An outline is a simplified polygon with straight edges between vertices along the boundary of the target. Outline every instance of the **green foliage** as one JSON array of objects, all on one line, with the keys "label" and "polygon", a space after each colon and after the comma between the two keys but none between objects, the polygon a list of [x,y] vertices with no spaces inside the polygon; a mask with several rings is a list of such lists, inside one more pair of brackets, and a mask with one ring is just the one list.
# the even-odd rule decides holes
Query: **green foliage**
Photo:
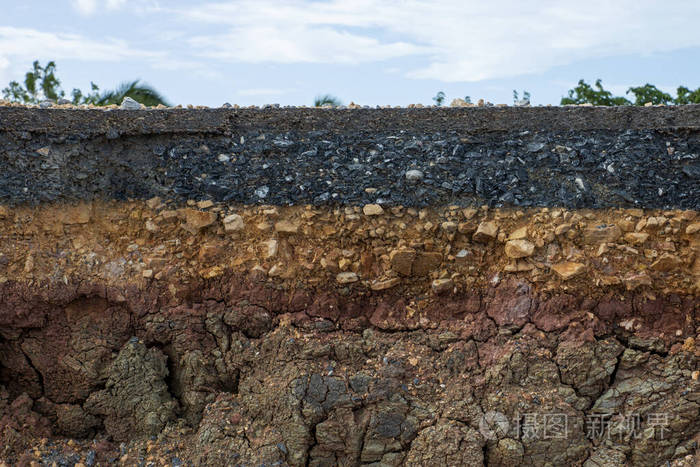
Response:
[{"label": "green foliage", "polygon": [[471,101],[471,97],[467,95],[466,97],[465,95],[464,101],[469,104],[473,103]]},{"label": "green foliage", "polygon": [[568,97],[561,98],[561,105],[589,103],[595,105],[609,106],[628,105],[632,103],[625,98],[613,96],[611,92],[604,89],[600,79],[596,80],[595,84],[595,88],[592,87],[582,79],[578,81],[578,86],[568,91]]},{"label": "green foliage", "polygon": [[[113,104],[120,104],[125,97],[129,97],[146,106],[169,105],[166,101],[164,97],[159,94],[156,90],[149,86],[139,84],[139,80],[122,83],[119,87],[113,90],[107,91],[94,96],[88,96],[88,102],[99,106],[103,106]],[[98,89],[93,83],[93,91]]]},{"label": "green foliage", "polygon": [[85,104],[94,104],[99,96],[99,87],[95,83],[91,82],[91,91],[88,95],[84,95],[80,89],[74,88],[72,91],[72,102],[74,105]]},{"label": "green foliage", "polygon": [[689,90],[688,88],[680,85],[677,89],[677,96],[674,100],[674,104],[700,104],[700,87],[693,91]]},{"label": "green foliage", "polygon": [[38,61],[34,61],[32,70],[26,73],[23,86],[16,81],[10,82],[7,88],[2,89],[3,98],[16,102],[20,102],[26,104],[36,104],[44,100],[49,100],[56,101],[65,95],[64,91],[60,88],[60,81],[55,74],[56,67],[55,62],[49,61],[45,67],[42,67]]},{"label": "green foliage", "polygon": [[[56,66],[55,62],[51,61],[43,68],[38,61],[34,61],[32,70],[25,75],[24,85],[14,81],[10,82],[7,88],[2,89],[3,98],[16,102],[27,104],[37,104],[45,100],[56,102],[64,97],[65,93],[61,88],[61,81],[55,76]],[[146,106],[153,106],[161,104],[168,105],[164,97],[150,86],[139,84],[139,80],[121,84],[117,89],[100,93],[99,88],[95,83],[91,82],[91,91],[86,95],[79,89],[73,89],[71,93],[73,105],[90,104],[100,106],[120,103],[127,96]]]},{"label": "green foliage", "polygon": [[631,105],[643,106],[648,103],[655,105],[660,104],[685,104],[700,103],[700,88],[693,91],[683,86],[677,87],[677,96],[674,98],[669,94],[660,90],[654,85],[648,83],[643,86],[631,87],[627,90],[626,94],[631,94],[635,97],[633,102],[624,97],[618,96],[614,96],[611,92],[604,89],[600,78],[594,84],[595,88],[591,86],[583,80],[579,80],[577,87],[568,91],[568,96],[561,99],[561,105],[589,103],[595,105],[608,106]]},{"label": "green foliage", "polygon": [[630,87],[627,92],[627,94],[632,93],[635,97],[634,105],[641,106],[645,105],[646,103],[657,104],[668,104],[673,102],[671,95],[660,90],[653,85],[648,83],[643,86],[635,87]]},{"label": "green foliage", "polygon": [[442,91],[440,91],[432,98],[435,102],[437,106],[442,106],[446,98],[446,94]]},{"label": "green foliage", "polygon": [[314,102],[314,107],[321,107],[325,105],[329,105],[333,107],[337,107],[342,105],[341,100],[334,96],[329,94],[326,94],[315,97]]}]

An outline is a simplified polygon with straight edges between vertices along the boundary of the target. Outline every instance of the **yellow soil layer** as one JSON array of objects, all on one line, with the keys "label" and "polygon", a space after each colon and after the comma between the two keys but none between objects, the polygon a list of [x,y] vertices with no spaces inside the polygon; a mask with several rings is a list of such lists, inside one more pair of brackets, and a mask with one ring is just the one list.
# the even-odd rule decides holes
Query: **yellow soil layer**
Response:
[{"label": "yellow soil layer", "polygon": [[545,208],[522,211],[449,207],[435,209],[385,208],[375,205],[336,208],[304,206],[294,207],[217,205],[207,201],[180,206],[156,198],[147,201],[107,202],[13,208],[0,206],[0,284],[9,280],[42,284],[79,278],[109,285],[146,285],[151,281],[164,281],[171,289],[196,277],[214,278],[228,269],[244,272],[259,269],[277,283],[288,287],[337,285],[381,291],[401,285],[405,292],[450,293],[469,288],[492,286],[512,275],[528,282],[538,291],[567,291],[595,295],[626,292],[699,294],[700,290],[700,218],[695,211],[644,211],[639,209],[575,210]]}]

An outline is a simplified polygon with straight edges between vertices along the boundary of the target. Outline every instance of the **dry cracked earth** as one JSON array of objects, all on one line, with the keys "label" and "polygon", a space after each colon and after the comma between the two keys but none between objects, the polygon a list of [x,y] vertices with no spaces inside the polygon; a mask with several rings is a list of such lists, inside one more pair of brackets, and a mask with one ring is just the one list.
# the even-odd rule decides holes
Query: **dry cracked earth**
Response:
[{"label": "dry cracked earth", "polygon": [[142,465],[439,466],[470,465],[509,466],[697,466],[700,435],[700,348],[700,218],[696,210],[619,207],[593,209],[432,206],[421,208],[373,204],[285,206],[157,197],[142,199],[0,204],[0,465]]}]

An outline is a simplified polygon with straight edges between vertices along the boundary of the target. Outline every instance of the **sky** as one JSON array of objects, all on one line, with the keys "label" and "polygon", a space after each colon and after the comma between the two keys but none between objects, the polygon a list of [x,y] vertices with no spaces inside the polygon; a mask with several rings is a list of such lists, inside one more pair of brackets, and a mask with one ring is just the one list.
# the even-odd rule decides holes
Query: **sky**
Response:
[{"label": "sky", "polygon": [[457,97],[511,104],[514,89],[530,91],[533,104],[556,104],[581,78],[591,82],[601,78],[605,87],[620,95],[630,87],[650,83],[673,93],[678,85],[700,87],[700,3],[696,0],[575,0],[217,0],[0,0],[0,89],[12,80],[21,80],[33,61],[54,60],[64,89],[80,88],[87,92],[91,81],[106,89],[137,78],[155,87],[173,104],[219,106],[224,103],[250,104],[312,105],[315,96],[330,93],[346,104],[405,106],[412,103],[430,104],[438,91],[446,92],[448,102]]}]

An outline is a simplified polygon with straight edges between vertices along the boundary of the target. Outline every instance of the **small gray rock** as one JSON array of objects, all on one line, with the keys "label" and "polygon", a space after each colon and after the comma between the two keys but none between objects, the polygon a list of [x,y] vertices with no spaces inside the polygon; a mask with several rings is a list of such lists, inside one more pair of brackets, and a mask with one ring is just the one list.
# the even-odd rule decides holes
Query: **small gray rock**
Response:
[{"label": "small gray rock", "polygon": [[123,99],[123,100],[120,106],[121,110],[137,110],[141,109],[141,104],[136,101],[128,96]]},{"label": "small gray rock", "polygon": [[229,103],[227,102],[225,103],[220,107],[225,108],[232,108],[232,105]]},{"label": "small gray rock", "polygon": [[416,169],[414,169],[406,171],[405,176],[408,181],[419,181],[423,179],[424,175],[425,174],[421,171]]},{"label": "small gray rock", "polygon": [[258,198],[263,199],[268,195],[269,191],[269,187],[267,186],[261,186],[255,190],[255,194]]}]

